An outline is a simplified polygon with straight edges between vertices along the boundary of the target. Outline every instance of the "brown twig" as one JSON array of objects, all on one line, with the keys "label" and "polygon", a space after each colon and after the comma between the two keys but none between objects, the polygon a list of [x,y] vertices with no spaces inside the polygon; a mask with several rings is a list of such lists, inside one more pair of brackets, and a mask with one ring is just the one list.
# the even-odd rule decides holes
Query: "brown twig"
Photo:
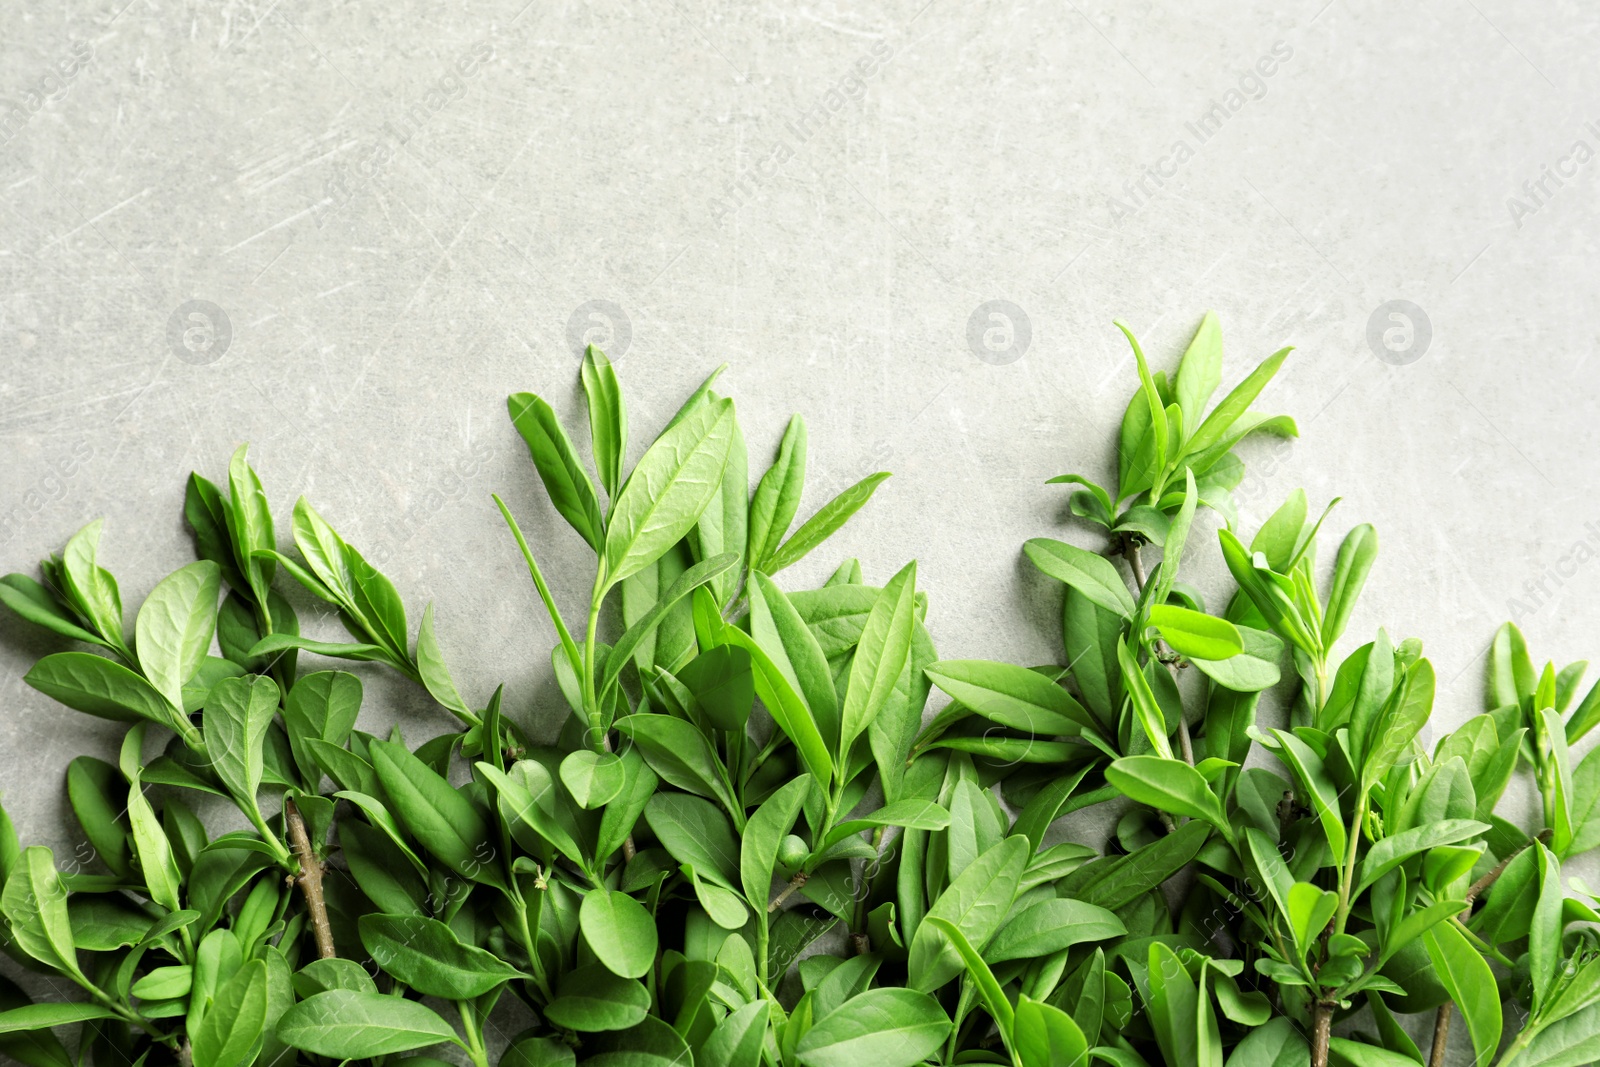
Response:
[{"label": "brown twig", "polygon": [[1332,1016],[1335,1004],[1320,999],[1315,1002],[1313,1013],[1313,1037],[1311,1055],[1311,1067],[1327,1067],[1329,1057]]},{"label": "brown twig", "polygon": [[774,912],[795,892],[805,885],[808,878],[807,872],[801,871],[795,874],[773,900],[769,903],[768,910],[769,915]]},{"label": "brown twig", "polygon": [[290,843],[301,870],[293,879],[300,887],[304,896],[320,958],[333,958],[337,955],[322,888],[324,868],[310,841],[303,817],[292,799],[285,799],[285,815]]}]

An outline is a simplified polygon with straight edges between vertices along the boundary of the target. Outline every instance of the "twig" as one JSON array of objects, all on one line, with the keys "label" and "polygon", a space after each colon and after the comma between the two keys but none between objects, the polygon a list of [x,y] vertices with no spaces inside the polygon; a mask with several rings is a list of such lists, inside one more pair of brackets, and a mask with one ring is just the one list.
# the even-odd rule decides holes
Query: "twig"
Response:
[{"label": "twig", "polygon": [[1437,1010],[1429,1061],[1430,1067],[1443,1067],[1446,1061],[1446,1053],[1453,1008],[1453,1003],[1447,999]]},{"label": "twig", "polygon": [[1313,1011],[1313,1038],[1311,1054],[1311,1067],[1327,1067],[1329,1059],[1332,1016],[1335,1004],[1319,999],[1315,1003]]},{"label": "twig", "polygon": [[285,815],[291,846],[299,864],[300,873],[292,879],[300,886],[305,900],[320,958],[333,958],[337,955],[322,888],[324,868],[309,839],[304,820],[293,800],[285,799]]},{"label": "twig", "polygon": [[[1143,594],[1147,581],[1138,543],[1132,536],[1123,535],[1121,553],[1128,562],[1133,573],[1139,593]],[[1185,762],[1191,766],[1196,765],[1191,738],[1186,719],[1180,709],[1178,729],[1181,753]],[[1155,647],[1156,658],[1165,663],[1169,671],[1176,677],[1177,666],[1166,659],[1162,652],[1170,652],[1164,641],[1158,638]]]},{"label": "twig", "polygon": [[805,885],[808,878],[807,872],[801,871],[795,874],[786,885],[769,904],[768,913],[773,913],[795,892]]}]

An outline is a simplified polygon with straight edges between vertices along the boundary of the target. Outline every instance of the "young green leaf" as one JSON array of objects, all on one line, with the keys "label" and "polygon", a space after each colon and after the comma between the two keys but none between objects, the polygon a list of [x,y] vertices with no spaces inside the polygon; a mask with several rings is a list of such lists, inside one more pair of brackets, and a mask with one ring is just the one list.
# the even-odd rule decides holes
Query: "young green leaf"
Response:
[{"label": "young green leaf", "polygon": [[136,648],[143,674],[174,707],[183,707],[183,685],[194,675],[210,646],[215,630],[221,579],[218,566],[208,561],[198,561],[176,571],[157,584],[140,608],[135,624]]},{"label": "young green leaf", "polygon": [[661,435],[647,450],[618,494],[605,535],[603,556],[607,583],[610,587],[651,564],[693,528],[705,508],[719,490],[733,435],[734,417],[732,401],[725,399],[704,405]]},{"label": "young green leaf", "polygon": [[590,344],[586,350],[580,374],[586,396],[593,454],[601,482],[610,499],[615,499],[622,484],[628,437],[626,409],[620,385],[610,362],[601,350]]},{"label": "young green leaf", "polygon": [[1244,648],[1240,630],[1227,620],[1174,605],[1155,603],[1149,608],[1149,621],[1173,650],[1183,656],[1212,661],[1224,661],[1241,653]]},{"label": "young green leaf", "polygon": [[1047,575],[1066,584],[1100,607],[1126,620],[1132,617],[1136,606],[1124,580],[1111,562],[1102,556],[1066,543],[1043,538],[1034,538],[1025,543],[1024,552],[1037,568]]},{"label": "young green leaf", "polygon": [[801,525],[789,539],[770,553],[763,570],[770,575],[774,575],[803,558],[839,529],[870,500],[877,487],[890,476],[888,472],[877,472],[866,477],[841,492]]},{"label": "young green leaf", "polygon": [[509,413],[513,424],[528,446],[532,459],[554,507],[597,553],[602,551],[606,536],[605,524],[593,486],[556,414],[546,401],[532,393],[516,393],[507,398]]},{"label": "young green leaf", "polygon": [[796,414],[791,420],[781,441],[777,457],[770,468],[762,477],[750,502],[746,557],[752,570],[766,570],[795,517],[803,490],[807,455],[807,431],[803,418]]}]

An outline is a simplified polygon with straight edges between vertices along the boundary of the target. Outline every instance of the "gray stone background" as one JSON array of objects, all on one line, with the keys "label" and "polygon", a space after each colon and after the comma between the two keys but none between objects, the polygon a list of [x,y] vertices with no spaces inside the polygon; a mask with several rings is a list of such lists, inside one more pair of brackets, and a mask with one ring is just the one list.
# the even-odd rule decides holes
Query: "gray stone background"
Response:
[{"label": "gray stone background", "polygon": [[[1223,318],[1227,386],[1284,343],[1298,347],[1262,405],[1298,418],[1302,439],[1243,448],[1252,473],[1238,496],[1249,532],[1297,485],[1318,505],[1343,495],[1330,529],[1375,522],[1384,546],[1348,642],[1378,625],[1423,638],[1440,672],[1439,729],[1480,706],[1482,656],[1496,624],[1517,614],[1540,661],[1600,654],[1594,347],[1599,124],[1593,6],[1488,0],[1009,4],[898,0],[885,4],[523,3],[12,1],[0,21],[0,567],[28,571],[90,518],[106,517],[102,554],[131,609],[161,576],[192,557],[180,510],[189,470],[221,479],[231,450],[247,440],[282,525],[301,493],[391,574],[414,612],[434,600],[441,639],[470,700],[504,680],[515,716],[548,724],[558,703],[547,656],[554,637],[488,494],[498,490],[522,517],[562,602],[576,612],[588,587],[586,551],[548,506],[504,411],[508,391],[545,393],[582,436],[574,336],[611,349],[629,399],[635,455],[697,381],[722,361],[759,472],[793,411],[809,419],[812,449],[806,512],[867,471],[895,471],[872,505],[788,584],[814,583],[850,554],[879,582],[914,555],[942,654],[1041,663],[1056,656],[1056,594],[1020,561],[1022,540],[1066,529],[1058,472],[1105,474],[1135,369],[1112,319],[1129,321],[1157,365],[1170,367],[1206,308]],[[116,728],[62,709],[21,683],[33,659],[56,646],[8,616],[0,621],[0,793],[26,839],[67,846],[63,769],[80,750],[111,752]],[[372,676],[363,726],[403,721],[415,740],[448,724],[418,693]],[[1221,570],[1209,548],[1195,564],[1216,590]],[[308,632],[341,633],[306,607]]]}]

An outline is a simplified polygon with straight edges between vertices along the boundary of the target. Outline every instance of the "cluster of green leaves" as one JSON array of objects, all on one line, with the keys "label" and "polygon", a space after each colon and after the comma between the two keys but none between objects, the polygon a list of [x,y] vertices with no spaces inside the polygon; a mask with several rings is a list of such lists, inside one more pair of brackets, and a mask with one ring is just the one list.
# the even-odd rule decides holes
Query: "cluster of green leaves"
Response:
[{"label": "cluster of green leaves", "polygon": [[[68,794],[87,848],[65,866],[42,847],[23,848],[0,810],[0,907],[12,959],[83,994],[36,1003],[0,981],[0,1052],[36,1067],[181,1061],[204,1067],[360,1062],[436,1067],[435,1046],[502,1067],[827,1067],[989,1063],[1026,1067],[1234,1067],[1429,1064],[1402,1018],[1411,1014],[1485,1063],[1576,1065],[1600,1055],[1600,898],[1563,879],[1561,862],[1600,843],[1600,760],[1570,751],[1600,720],[1600,686],[1577,698],[1584,664],[1535,671],[1521,635],[1508,624],[1490,649],[1487,710],[1428,746],[1436,678],[1417,641],[1373,640],[1336,654],[1378,551],[1370,526],[1347,533],[1326,576],[1316,565],[1320,518],[1299,491],[1246,538],[1231,492],[1244,474],[1236,446],[1254,431],[1294,435],[1294,423],[1248,410],[1288,354],[1276,353],[1207,412],[1223,373],[1220,327],[1207,315],[1169,381],[1127,331],[1141,382],[1121,424],[1115,492],[1072,474],[1071,512],[1110,536],[1106,553],[1040,537],[1023,550],[1062,595],[1062,666],[938,658],[913,562],[876,586],[848,559],[817,589],[780,588],[776,575],[817,549],[866,503],[886,474],[868,476],[800,521],[808,438],[797,416],[754,487],[735,405],[704,382],[630,467],[627,408],[613,367],[593,348],[582,363],[589,462],[546,400],[520,392],[507,405],[551,506],[587,548],[590,595],[575,614],[563,609],[508,504],[495,497],[545,610],[562,722],[553,742],[522,727],[497,688],[480,706],[451,677],[428,606],[414,632],[398,589],[302,499],[292,510],[293,553],[280,549],[264,490],[240,449],[224,489],[194,475],[184,505],[200,558],[156,585],[127,633],[116,579],[97,562],[98,522],[30,577],[0,578],[0,602],[78,648],[45,655],[26,681],[72,708],[129,725],[116,766],[84,755],[68,768]],[[387,667],[424,689],[459,725],[419,745],[358,729],[366,667],[300,672],[302,655]],[[1200,544],[1200,505],[1218,517],[1220,557],[1237,586],[1217,612],[1179,572]],[[1109,803],[1116,830],[1099,848],[1063,837],[1062,817]],[[333,606],[351,641],[302,636],[297,612],[318,599]],[[1543,798],[1536,827],[1496,811],[1519,772]],[[211,836],[221,810],[249,826]],[[1285,709],[1256,719],[1269,690]]]}]

